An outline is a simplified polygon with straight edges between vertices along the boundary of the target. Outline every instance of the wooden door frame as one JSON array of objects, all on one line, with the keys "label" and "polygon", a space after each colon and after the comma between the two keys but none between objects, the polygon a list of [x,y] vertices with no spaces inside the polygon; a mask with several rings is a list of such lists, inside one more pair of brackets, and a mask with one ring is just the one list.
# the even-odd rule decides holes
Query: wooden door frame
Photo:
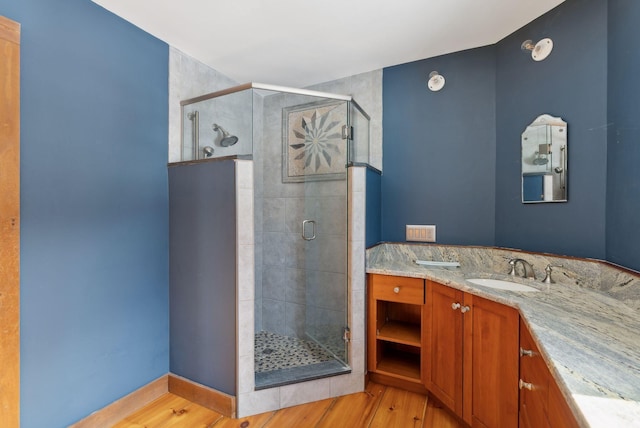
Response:
[{"label": "wooden door frame", "polygon": [[20,237],[20,24],[0,15],[0,237],[0,313],[0,419],[6,428],[18,428],[20,424],[20,307],[19,251]]}]

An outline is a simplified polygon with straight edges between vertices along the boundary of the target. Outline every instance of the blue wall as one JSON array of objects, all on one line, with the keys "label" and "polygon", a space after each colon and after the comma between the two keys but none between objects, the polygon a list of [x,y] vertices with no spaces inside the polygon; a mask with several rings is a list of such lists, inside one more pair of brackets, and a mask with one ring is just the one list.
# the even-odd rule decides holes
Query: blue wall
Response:
[{"label": "blue wall", "polygon": [[[382,239],[386,241],[404,241],[406,224],[436,224],[438,243],[492,245],[494,241],[495,217],[495,140],[495,48],[490,46],[383,69],[383,134],[384,148],[382,190]],[[446,78],[446,86],[439,92],[430,92],[426,86],[429,73],[434,70],[440,72]]]},{"label": "blue wall", "polygon": [[[497,44],[496,185],[496,245],[523,249],[584,257],[605,258],[605,236],[607,116],[607,4],[599,0],[569,0]],[[568,124],[568,203],[521,204],[521,133],[538,116],[544,113],[562,117]],[[553,52],[545,61],[535,62],[519,48],[526,39],[538,40],[550,36],[554,42]]]},{"label": "blue wall", "polygon": [[607,159],[608,160],[607,195],[607,259],[613,262],[640,270],[640,129],[638,123],[640,116],[640,56],[636,47],[629,41],[637,39],[640,33],[637,26],[640,21],[640,2],[633,0],[617,0],[609,2],[609,35],[608,58],[609,64],[608,87],[608,111],[609,135]]},{"label": "blue wall", "polygon": [[237,367],[236,336],[236,242],[236,161],[213,159],[206,162],[172,165],[169,169],[170,235],[170,370],[175,374],[231,395],[236,395],[236,371]]},{"label": "blue wall", "polygon": [[21,413],[22,427],[64,427],[168,372],[168,196],[166,171],[168,128],[168,46],[87,0],[53,2],[46,0],[0,0],[0,14],[22,23],[21,76]]},{"label": "blue wall", "polygon": [[[384,171],[382,181],[382,241],[403,241],[405,223],[437,224],[438,243],[493,245],[612,260],[640,270],[637,241],[640,237],[640,216],[635,215],[640,209],[638,162],[640,158],[635,120],[639,109],[638,57],[627,42],[637,37],[638,3],[624,0],[569,0],[491,47],[466,51],[384,69]],[[529,123],[542,113],[560,116],[568,122],[568,203],[522,205],[521,201],[520,154],[520,135]],[[544,37],[553,37],[555,49],[545,61],[535,62],[519,48],[525,39],[539,40]],[[442,91],[433,94],[423,86],[430,70],[439,70],[448,81]],[[608,148],[607,124],[622,121],[615,129],[621,142]],[[607,73],[611,87],[608,101]],[[608,3],[613,14],[608,19]],[[611,40],[607,46],[608,30]]]}]

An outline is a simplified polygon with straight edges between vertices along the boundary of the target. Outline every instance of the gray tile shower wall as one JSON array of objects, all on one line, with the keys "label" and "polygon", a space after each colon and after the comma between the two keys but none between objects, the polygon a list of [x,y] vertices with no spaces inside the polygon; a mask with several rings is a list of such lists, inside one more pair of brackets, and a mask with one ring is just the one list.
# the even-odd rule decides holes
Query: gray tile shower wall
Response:
[{"label": "gray tile shower wall", "polygon": [[169,53],[169,162],[180,161],[181,157],[180,149],[181,143],[181,112],[180,101],[237,85],[238,83],[178,50],[170,46]]},{"label": "gray tile shower wall", "polygon": [[264,232],[264,190],[263,179],[264,164],[263,133],[265,117],[264,98],[258,94],[254,92],[253,109],[254,107],[253,122],[253,148],[254,200],[254,233],[255,245],[254,249],[255,265],[255,289],[254,312],[255,331],[261,331],[263,328],[263,292],[264,272],[262,268],[263,264]]},{"label": "gray tile shower wall", "polygon": [[309,89],[340,94],[351,95],[354,99],[370,117],[370,141],[369,164],[379,170],[382,170],[382,79],[383,71],[381,69],[355,75],[332,81],[310,86]]}]

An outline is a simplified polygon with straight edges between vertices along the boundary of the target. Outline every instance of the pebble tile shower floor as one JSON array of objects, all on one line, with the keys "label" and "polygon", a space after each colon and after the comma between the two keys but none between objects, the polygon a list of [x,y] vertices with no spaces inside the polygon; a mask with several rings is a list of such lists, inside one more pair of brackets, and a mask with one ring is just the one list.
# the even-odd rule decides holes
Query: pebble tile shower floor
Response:
[{"label": "pebble tile shower floor", "polygon": [[255,372],[263,372],[312,364],[320,363],[333,360],[332,356],[316,343],[292,337],[284,336],[274,333],[262,331],[255,335]]},{"label": "pebble tile shower floor", "polygon": [[334,358],[330,353],[314,342],[264,331],[255,334],[255,359],[256,389],[282,385],[349,372],[349,368]]}]

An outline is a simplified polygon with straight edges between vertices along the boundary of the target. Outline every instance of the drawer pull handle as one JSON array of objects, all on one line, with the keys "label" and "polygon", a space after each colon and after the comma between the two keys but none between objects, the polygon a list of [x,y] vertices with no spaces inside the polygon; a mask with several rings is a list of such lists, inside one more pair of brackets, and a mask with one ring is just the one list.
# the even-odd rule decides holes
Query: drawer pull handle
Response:
[{"label": "drawer pull handle", "polygon": [[519,388],[522,389],[533,390],[534,388],[532,383],[530,383],[526,382],[521,379],[519,381]]},{"label": "drawer pull handle", "polygon": [[397,286],[393,288],[393,292],[397,294],[400,292],[400,288],[401,287]]},{"label": "drawer pull handle", "polygon": [[523,356],[533,357],[534,356],[534,352],[532,350],[524,349],[521,346],[520,350],[520,354],[521,358]]},{"label": "drawer pull handle", "polygon": [[461,306],[461,304],[456,302],[457,303],[452,303],[451,307],[452,307],[453,310],[456,310],[460,308]]}]

